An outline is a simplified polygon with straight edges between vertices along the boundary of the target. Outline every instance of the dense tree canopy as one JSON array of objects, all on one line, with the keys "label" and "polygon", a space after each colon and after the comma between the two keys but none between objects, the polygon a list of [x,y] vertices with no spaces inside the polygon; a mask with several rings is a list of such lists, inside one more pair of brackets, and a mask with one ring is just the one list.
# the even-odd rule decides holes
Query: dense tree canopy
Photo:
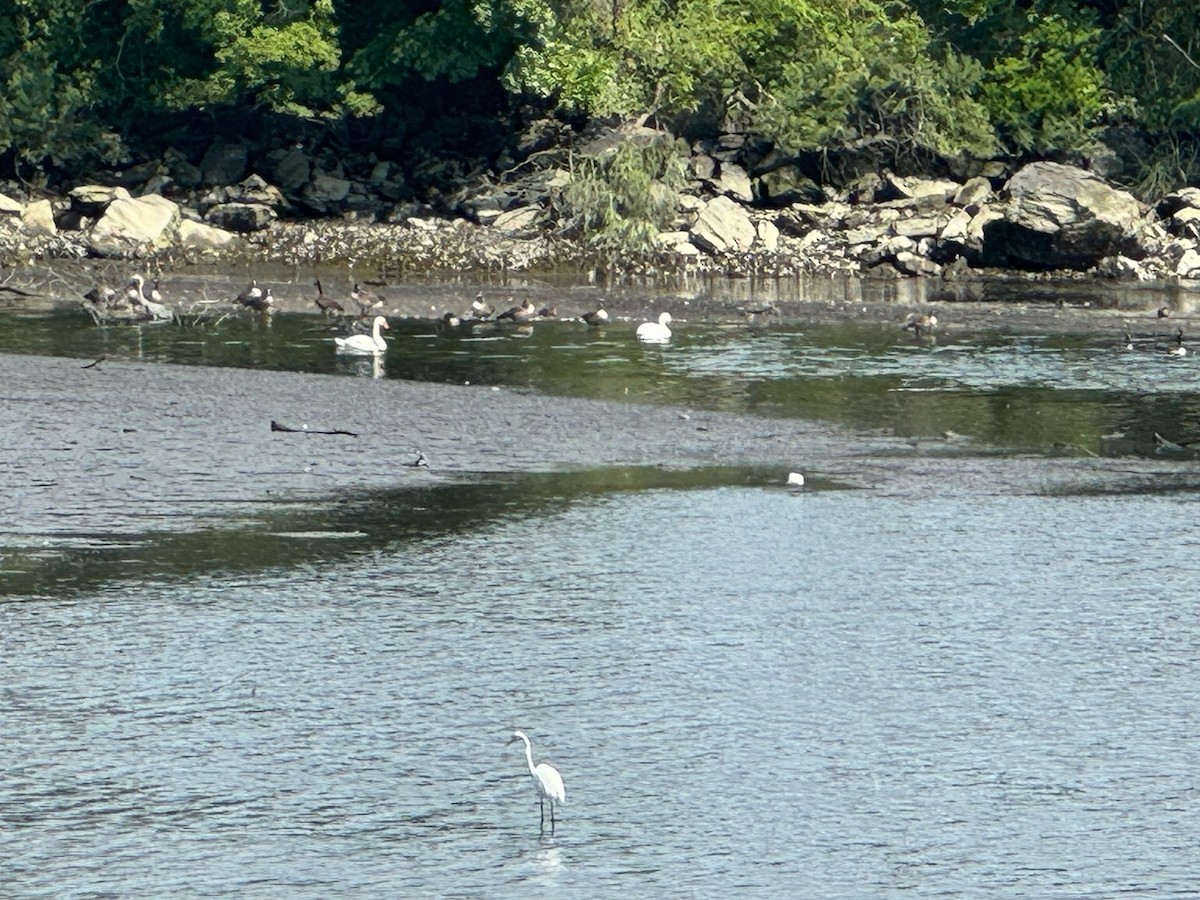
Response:
[{"label": "dense tree canopy", "polygon": [[768,139],[785,152],[824,152],[869,144],[952,157],[1087,155],[1105,135],[1130,134],[1141,178],[1170,184],[1200,176],[1200,16],[1175,0],[857,0],[332,0],[10,0],[0,12],[0,160],[8,170],[121,159],[139,150],[160,123],[203,120],[213,132],[254,127],[255,116],[294,121],[297,127],[388,128],[387,123],[433,121],[471,111],[501,117],[532,105],[573,120],[593,116],[650,114],[682,134],[697,135],[734,127]]}]

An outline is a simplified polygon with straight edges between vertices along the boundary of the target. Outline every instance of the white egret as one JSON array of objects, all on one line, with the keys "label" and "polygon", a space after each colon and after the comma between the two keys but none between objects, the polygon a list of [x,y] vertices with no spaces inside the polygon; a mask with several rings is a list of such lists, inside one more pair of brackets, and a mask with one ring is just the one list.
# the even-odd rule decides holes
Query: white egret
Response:
[{"label": "white egret", "polygon": [[672,333],[668,325],[673,321],[670,312],[664,312],[659,315],[657,322],[646,322],[639,325],[636,331],[636,335],[639,340],[649,343],[665,343],[671,340]]},{"label": "white egret", "polygon": [[561,775],[555,767],[545,762],[534,765],[530,741],[522,730],[515,730],[509,744],[514,743],[519,740],[524,742],[528,767],[538,796],[541,809],[541,827],[544,831],[545,801],[549,800],[551,804],[551,821],[553,834],[555,823],[554,809],[556,805],[566,805],[565,787]]},{"label": "white egret", "polygon": [[380,333],[380,329],[390,329],[385,316],[375,316],[371,335],[360,334],[347,337],[335,337],[336,352],[346,354],[377,356],[386,352],[388,346]]}]

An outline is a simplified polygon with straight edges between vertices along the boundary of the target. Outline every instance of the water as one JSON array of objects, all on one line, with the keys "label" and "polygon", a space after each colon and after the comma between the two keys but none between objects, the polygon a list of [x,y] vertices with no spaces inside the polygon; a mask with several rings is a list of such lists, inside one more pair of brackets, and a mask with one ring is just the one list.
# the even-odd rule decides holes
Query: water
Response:
[{"label": "water", "polygon": [[[669,348],[638,348],[619,327],[597,334],[564,323],[518,335],[449,336],[415,323],[402,328],[376,381],[333,359],[324,324],[285,315],[269,326],[243,319],[212,329],[91,329],[54,317],[0,322],[0,349],[108,360],[92,371],[32,355],[19,377],[6,357],[0,475],[6,520],[0,532],[0,897],[570,896],[1023,897],[1195,896],[1200,877],[1194,809],[1200,760],[1192,698],[1199,651],[1195,465],[1185,447],[1162,459],[1152,435],[1186,442],[1197,424],[1193,360],[1118,351],[1108,333],[1060,336],[961,330],[922,345],[870,323],[750,330],[688,325]],[[504,743],[516,726],[563,772],[569,798],[554,833],[539,834],[537,804],[519,747]],[[357,439],[275,434],[261,426],[280,409],[362,431]],[[798,456],[812,465],[809,490],[786,490],[779,465]],[[554,394],[634,403],[622,415],[546,398]],[[400,467],[417,436],[435,461],[431,472]],[[157,362],[290,370],[302,376],[157,366]],[[804,430],[809,419],[877,430],[875,436]],[[410,377],[473,386],[450,395],[400,381]]]},{"label": "water", "polygon": [[[1195,502],[1164,498],[875,498],[863,493],[724,488],[601,496],[556,512],[378,549],[325,565],[159,583],[115,584],[86,595],[0,605],[5,715],[0,839],[9,896],[194,896],[529,895],[710,895],[716,892],[812,897],[1189,895],[1200,882],[1196,825],[1197,727],[1191,709],[1197,656]],[[518,747],[504,745],[513,725],[530,731],[536,754],[562,769],[569,794],[554,835],[539,836],[537,807]],[[1095,523],[1117,517],[1125,528],[1099,535]]]}]

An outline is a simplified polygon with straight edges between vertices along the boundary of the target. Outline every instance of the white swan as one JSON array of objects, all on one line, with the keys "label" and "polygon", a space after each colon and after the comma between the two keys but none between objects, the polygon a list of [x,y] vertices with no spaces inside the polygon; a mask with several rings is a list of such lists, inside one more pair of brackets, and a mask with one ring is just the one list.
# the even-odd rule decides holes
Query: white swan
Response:
[{"label": "white swan", "polygon": [[658,322],[645,322],[637,328],[636,335],[639,340],[650,343],[666,343],[671,339],[672,333],[668,325],[673,320],[669,312],[662,312],[658,318]]},{"label": "white swan", "polygon": [[341,353],[359,355],[380,355],[387,351],[387,345],[380,333],[380,329],[390,329],[385,317],[381,315],[374,318],[372,331],[371,335],[360,334],[347,337],[335,337],[336,352]]}]

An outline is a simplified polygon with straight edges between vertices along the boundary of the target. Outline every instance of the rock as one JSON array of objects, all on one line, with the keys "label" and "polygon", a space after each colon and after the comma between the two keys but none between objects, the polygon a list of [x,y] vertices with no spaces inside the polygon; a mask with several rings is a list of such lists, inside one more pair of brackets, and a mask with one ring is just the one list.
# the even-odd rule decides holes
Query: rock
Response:
[{"label": "rock", "polygon": [[300,198],[305,204],[318,213],[327,213],[336,210],[349,194],[352,184],[349,180],[320,172],[313,176],[311,180],[301,192]]},{"label": "rock", "polygon": [[1140,263],[1127,257],[1115,255],[1106,257],[1099,262],[1096,268],[1097,274],[1117,280],[1144,280],[1148,277]]},{"label": "rock", "polygon": [[1183,253],[1175,267],[1175,274],[1183,278],[1200,278],[1200,251],[1193,249],[1188,249]]},{"label": "rock", "polygon": [[914,201],[933,200],[939,203],[948,201],[956,195],[961,186],[956,182],[950,180],[914,177],[901,177],[887,171],[882,178],[883,183],[876,189],[874,199],[877,203],[899,200]]},{"label": "rock", "polygon": [[984,227],[984,265],[1033,269],[1084,269],[1092,267],[1105,256],[1128,253],[1136,250],[1138,232],[1145,220],[1140,204],[1130,193],[1113,188],[1091,172],[1058,163],[1040,162],[1023,167],[1006,185],[1007,201],[999,218]]},{"label": "rock", "polygon": [[1194,187],[1187,187],[1167,194],[1159,201],[1155,208],[1156,213],[1163,219],[1170,219],[1182,210],[1193,209],[1200,209],[1200,188]]},{"label": "rock", "polygon": [[112,201],[117,200],[131,200],[131,195],[126,188],[92,184],[78,186],[69,191],[69,195],[72,209],[81,215],[93,219],[97,218],[102,215]]},{"label": "rock", "polygon": [[900,251],[895,254],[894,264],[898,271],[908,275],[919,276],[936,276],[941,272],[941,266],[910,251]]},{"label": "rock", "polygon": [[40,236],[52,236],[58,233],[51,202],[47,199],[42,199],[26,205],[21,215],[22,224],[24,229],[28,234]]},{"label": "rock", "polygon": [[19,216],[23,213],[24,205],[20,202],[0,193],[0,214]]},{"label": "rock", "polygon": [[821,190],[812,180],[801,174],[798,168],[792,164],[774,169],[759,176],[755,182],[756,201],[759,205],[774,208],[783,208],[794,204],[819,203],[824,199]]},{"label": "rock", "polygon": [[276,212],[268,206],[258,203],[223,203],[211,207],[205,215],[206,220],[213,225],[226,230],[242,233],[248,233],[261,230],[269,226],[277,217]]},{"label": "rock", "polygon": [[691,230],[691,241],[702,249],[712,254],[720,254],[748,251],[753,244],[756,234],[755,226],[745,209],[726,196],[719,196],[706,203]]},{"label": "rock", "polygon": [[274,179],[283,191],[289,194],[294,194],[302,190],[309,181],[312,169],[309,157],[300,148],[293,148],[281,157],[274,167]]},{"label": "rock", "polygon": [[1174,213],[1170,220],[1170,229],[1172,233],[1178,236],[1200,239],[1200,209],[1190,207],[1181,209]]},{"label": "rock", "polygon": [[962,185],[954,195],[952,201],[955,206],[966,208],[978,207],[989,200],[992,195],[991,183],[985,178],[981,176],[975,176]]},{"label": "rock", "polygon": [[182,247],[189,250],[208,251],[222,251],[235,246],[239,239],[237,235],[219,228],[185,219],[179,225],[179,240]]},{"label": "rock", "polygon": [[247,149],[244,145],[218,142],[211,145],[206,152],[200,164],[202,179],[205,183],[217,185],[228,185],[236,183],[244,177],[247,165]]},{"label": "rock", "polygon": [[496,217],[490,227],[500,232],[516,237],[534,237],[538,232],[540,223],[546,219],[546,212],[539,207],[529,206],[507,211]]},{"label": "rock", "polygon": [[911,238],[934,237],[940,233],[946,221],[944,216],[934,216],[919,215],[900,219],[892,223],[892,229],[895,234]]},{"label": "rock", "polygon": [[744,203],[751,203],[754,199],[753,188],[746,172],[742,167],[733,163],[722,163],[716,176],[708,182],[714,191]]},{"label": "rock", "polygon": [[256,174],[252,174],[236,185],[229,186],[226,193],[228,200],[235,203],[264,205],[277,210],[286,209],[288,204],[280,190],[269,184],[262,178]]},{"label": "rock", "polygon": [[765,251],[773,253],[777,251],[780,233],[778,228],[773,222],[764,220],[758,222],[756,227],[757,233],[758,243]]},{"label": "rock", "polygon": [[665,231],[658,234],[655,239],[657,245],[665,251],[688,256],[698,255],[700,251],[691,241],[689,231]]},{"label": "rock", "polygon": [[707,182],[715,178],[718,170],[718,164],[716,160],[706,154],[696,154],[690,157],[688,164],[688,173],[694,179]]},{"label": "rock", "polygon": [[128,258],[165,248],[174,240],[181,219],[179,207],[171,201],[156,195],[134,199],[115,199],[108,206],[103,215],[92,227],[87,239],[88,249],[99,256],[113,258]]}]

